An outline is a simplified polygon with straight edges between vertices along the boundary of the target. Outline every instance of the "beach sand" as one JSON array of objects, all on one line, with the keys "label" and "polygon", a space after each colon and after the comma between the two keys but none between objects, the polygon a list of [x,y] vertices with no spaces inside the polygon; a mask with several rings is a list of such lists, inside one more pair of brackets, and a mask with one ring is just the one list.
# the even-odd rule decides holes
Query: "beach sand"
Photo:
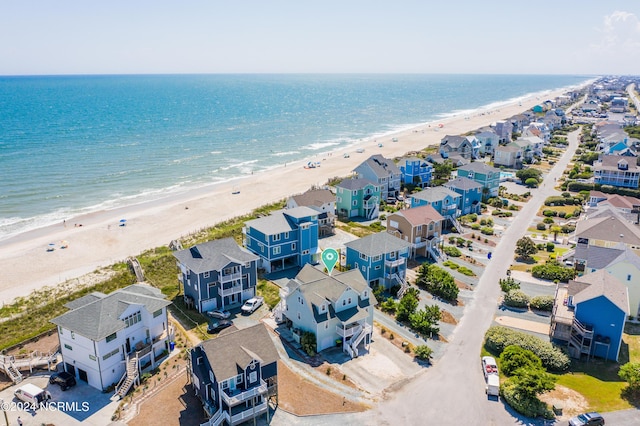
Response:
[{"label": "beach sand", "polygon": [[[463,115],[425,124],[395,134],[362,141],[354,146],[329,153],[323,153],[299,162],[286,164],[268,171],[221,184],[216,184],[153,202],[67,219],[66,222],[22,234],[0,242],[0,269],[3,273],[0,282],[0,303],[9,303],[16,297],[29,295],[33,290],[78,278],[103,266],[107,266],[148,249],[168,244],[173,240],[228,219],[248,213],[258,207],[307,190],[313,185],[324,185],[329,178],[349,175],[356,166],[371,155],[380,154],[388,158],[398,157],[412,151],[419,151],[431,145],[438,145],[443,136],[462,134],[523,112],[543,100],[533,97],[491,110],[484,110],[471,115]],[[322,166],[312,169],[303,168],[308,161],[319,161]],[[545,95],[543,99],[553,99],[565,91],[557,91]],[[55,242],[56,250],[47,253],[47,245]],[[60,249],[60,241],[68,242],[68,248]],[[122,218],[126,218],[126,226],[119,226]],[[356,153],[356,148],[365,148],[364,153]],[[350,158],[344,158],[344,153],[348,153]]]}]

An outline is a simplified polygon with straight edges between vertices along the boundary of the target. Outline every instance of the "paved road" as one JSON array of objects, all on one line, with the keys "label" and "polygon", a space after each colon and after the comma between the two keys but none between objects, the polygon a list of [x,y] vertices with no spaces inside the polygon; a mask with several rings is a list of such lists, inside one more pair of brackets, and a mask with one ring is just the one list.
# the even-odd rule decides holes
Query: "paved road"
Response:
[{"label": "paved road", "polygon": [[511,414],[501,402],[487,400],[484,391],[484,379],[481,373],[479,355],[485,332],[491,324],[495,312],[500,291],[497,280],[504,277],[513,257],[516,242],[524,233],[546,198],[554,194],[554,179],[559,178],[571,159],[578,145],[578,131],[569,135],[569,145],[564,154],[547,176],[539,189],[532,191],[533,197],[523,208],[503,235],[478,283],[473,300],[467,308],[461,321],[458,325],[443,357],[425,374],[388,395],[387,400],[381,403],[375,411],[376,423],[389,425],[458,424],[502,425],[518,423],[518,418]]}]

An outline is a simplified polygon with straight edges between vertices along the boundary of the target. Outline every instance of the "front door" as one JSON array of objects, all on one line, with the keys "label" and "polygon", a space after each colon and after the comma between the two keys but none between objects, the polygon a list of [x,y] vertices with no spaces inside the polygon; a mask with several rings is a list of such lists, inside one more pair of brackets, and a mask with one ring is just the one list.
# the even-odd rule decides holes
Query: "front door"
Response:
[{"label": "front door", "polygon": [[131,349],[130,340],[128,337],[126,340],[126,352],[127,354],[131,352]]},{"label": "front door", "polygon": [[79,379],[85,382],[88,382],[87,372],[86,371],[79,368],[78,367],[78,371]]},{"label": "front door", "polygon": [[68,363],[65,363],[66,371],[71,374],[75,377],[75,366],[72,365]]}]

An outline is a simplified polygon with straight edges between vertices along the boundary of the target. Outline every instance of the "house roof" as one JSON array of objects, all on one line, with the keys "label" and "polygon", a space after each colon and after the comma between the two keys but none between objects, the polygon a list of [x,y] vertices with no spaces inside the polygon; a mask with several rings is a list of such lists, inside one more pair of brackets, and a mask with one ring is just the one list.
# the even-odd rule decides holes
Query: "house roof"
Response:
[{"label": "house roof", "polygon": [[379,178],[391,176],[397,176],[402,173],[393,161],[385,158],[379,154],[375,154],[370,157],[362,163],[356,167],[355,171],[357,171],[363,167],[368,167]]},{"label": "house roof", "polygon": [[397,251],[403,249],[408,249],[411,244],[393,236],[384,231],[378,233],[372,234],[344,244],[346,247],[368,256],[375,256]]},{"label": "house roof", "polygon": [[470,143],[466,137],[458,135],[446,135],[441,141],[441,146],[445,145],[451,147],[452,149],[456,149],[458,148],[465,143],[465,142]]},{"label": "house roof", "polygon": [[243,264],[249,262],[259,260],[258,256],[239,246],[232,237],[209,241],[196,245],[188,249],[177,251],[173,253],[180,263],[193,272],[198,274],[213,271],[220,271],[230,264]]},{"label": "house roof", "polygon": [[299,218],[297,219],[314,216],[318,216],[318,212],[306,206],[301,206],[290,209],[273,211],[270,215],[261,218],[255,219],[245,222],[246,226],[254,229],[266,235],[272,235],[291,231],[297,228],[286,217]]},{"label": "house roof", "polygon": [[498,169],[490,166],[485,163],[481,162],[472,162],[468,164],[460,167],[459,166],[458,170],[470,171],[474,171],[476,173],[481,173],[485,174],[490,173],[498,173],[501,171]]},{"label": "house roof", "polygon": [[266,327],[262,322],[250,327],[222,334],[216,338],[204,341],[199,345],[206,355],[214,375],[218,382],[234,377],[247,368],[253,359],[259,360],[263,366],[276,362],[280,357]]},{"label": "house roof", "polygon": [[516,152],[520,151],[521,147],[516,144],[511,143],[506,145],[496,147],[496,152]]},{"label": "house roof", "polygon": [[634,205],[640,205],[640,199],[633,197],[629,196],[625,196],[617,194],[610,194],[605,201],[601,202],[604,204],[609,204],[617,208],[632,209]]},{"label": "house roof", "polygon": [[630,312],[628,298],[628,291],[625,285],[612,275],[605,270],[601,270],[588,274],[586,274],[573,281],[588,285],[584,289],[580,291],[572,298],[575,305],[601,296],[604,296],[620,309],[628,315]]},{"label": "house roof", "polygon": [[94,341],[99,341],[116,332],[125,328],[125,323],[120,317],[131,305],[139,305],[151,313],[163,308],[171,304],[159,290],[147,284],[135,284],[97,298],[92,301],[85,299],[86,303],[70,311],[51,320],[52,323],[69,330]]},{"label": "house roof", "polygon": [[623,156],[611,155],[604,155],[599,162],[594,163],[594,169],[619,170],[619,164],[625,164],[628,168],[624,171],[635,172],[640,171],[640,168],[636,165],[636,161]]},{"label": "house roof", "polygon": [[454,187],[465,191],[477,189],[482,190],[483,186],[473,180],[466,177],[459,177],[447,182],[445,185],[450,188]]},{"label": "house roof", "polygon": [[295,195],[291,197],[295,202],[297,206],[312,206],[321,207],[322,205],[336,201],[336,197],[330,190],[326,189],[312,189],[298,195]]},{"label": "house roof", "polygon": [[416,226],[426,224],[433,221],[438,222],[444,220],[443,216],[439,213],[430,205],[424,205],[426,206],[421,206],[403,210],[401,210],[389,216],[388,215],[389,219],[395,215],[403,216],[412,226]]},{"label": "house roof", "polygon": [[438,186],[436,187],[432,187],[426,188],[411,195],[410,197],[429,202],[433,203],[444,199],[447,196],[453,197],[455,199],[460,198],[461,195],[450,189],[443,186]]},{"label": "house roof", "polygon": [[354,178],[350,179],[346,179],[336,185],[336,187],[345,189],[350,190],[359,190],[364,188],[367,186],[377,186],[374,182],[364,178]]},{"label": "house roof", "polygon": [[574,257],[577,259],[585,260],[588,268],[601,269],[606,267],[623,253],[625,249],[619,248],[612,248],[589,245],[583,245],[581,244],[576,246]]},{"label": "house roof", "polygon": [[640,246],[640,230],[637,225],[628,222],[621,218],[616,214],[612,212],[608,212],[607,216],[586,219],[578,221],[576,225],[576,237],[594,239],[613,242],[620,242],[631,245]]}]

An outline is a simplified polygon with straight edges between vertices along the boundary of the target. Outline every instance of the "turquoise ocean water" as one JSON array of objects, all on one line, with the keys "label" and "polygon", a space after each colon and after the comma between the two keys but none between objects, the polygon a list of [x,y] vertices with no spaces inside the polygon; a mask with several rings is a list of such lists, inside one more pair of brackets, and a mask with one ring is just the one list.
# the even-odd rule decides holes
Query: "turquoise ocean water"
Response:
[{"label": "turquoise ocean water", "polygon": [[25,231],[58,222],[76,215],[143,202],[193,188],[258,172],[289,162],[310,158],[320,153],[347,146],[363,138],[378,136],[459,113],[471,114],[479,108],[498,105],[534,94],[581,84],[590,78],[586,76],[471,75],[154,75],[150,76],[76,76],[0,77],[0,240]]}]

